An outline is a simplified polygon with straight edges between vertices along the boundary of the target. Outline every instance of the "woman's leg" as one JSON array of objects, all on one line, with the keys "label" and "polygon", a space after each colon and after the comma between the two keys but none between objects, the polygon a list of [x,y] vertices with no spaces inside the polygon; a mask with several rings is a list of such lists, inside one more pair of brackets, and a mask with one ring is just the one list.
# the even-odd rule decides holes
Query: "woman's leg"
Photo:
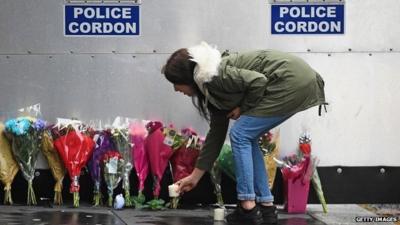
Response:
[{"label": "woman's leg", "polygon": [[232,148],[235,167],[237,199],[241,201],[255,201],[254,180],[252,149],[252,141],[254,138],[251,131],[252,129],[249,118],[241,116],[235,123],[231,129],[229,134]]},{"label": "woman's leg", "polygon": [[[258,140],[261,135],[281,123],[289,117],[259,117],[241,116],[231,129],[230,136],[235,166],[236,179],[237,183],[236,187],[240,206],[232,213],[227,216],[228,223],[244,224],[244,222],[252,224],[259,224],[263,223],[273,224],[277,223],[278,218],[277,216],[276,207],[272,205],[273,197],[269,189],[267,180],[268,180],[267,174],[265,168],[262,154],[258,146]],[[257,206],[255,200],[261,202],[261,206]]]},{"label": "woman's leg", "polygon": [[268,204],[266,203],[271,203],[275,200],[270,190],[268,182],[269,179],[266,170],[265,165],[264,158],[259,146],[258,140],[254,140],[252,146],[253,167],[254,177],[254,188],[256,196],[256,202],[261,203]]},{"label": "woman's leg", "polygon": [[246,116],[242,115],[236,122],[231,129],[230,136],[233,153],[237,183],[237,188],[238,200],[244,201],[273,202],[273,197],[268,186],[268,179],[264,163],[262,154],[258,146],[258,138],[264,133],[280,124],[291,116],[275,117],[262,117]]}]

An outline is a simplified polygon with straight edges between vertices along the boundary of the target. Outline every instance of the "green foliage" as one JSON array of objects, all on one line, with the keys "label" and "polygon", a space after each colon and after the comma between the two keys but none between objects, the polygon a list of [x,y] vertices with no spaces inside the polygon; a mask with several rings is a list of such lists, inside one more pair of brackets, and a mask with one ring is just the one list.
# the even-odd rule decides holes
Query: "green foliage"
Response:
[{"label": "green foliage", "polygon": [[146,203],[144,207],[142,208],[153,210],[166,210],[169,205],[170,205],[169,203],[165,205],[165,201],[161,199],[154,199]]}]

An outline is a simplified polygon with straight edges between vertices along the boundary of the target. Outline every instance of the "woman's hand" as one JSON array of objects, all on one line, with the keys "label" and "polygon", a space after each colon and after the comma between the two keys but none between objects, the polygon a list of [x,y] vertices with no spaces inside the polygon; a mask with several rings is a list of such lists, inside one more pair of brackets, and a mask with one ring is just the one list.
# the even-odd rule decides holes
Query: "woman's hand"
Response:
[{"label": "woman's hand", "polygon": [[227,116],[227,118],[229,118],[235,120],[239,118],[241,113],[240,109],[241,108],[237,107],[231,111]]},{"label": "woman's hand", "polygon": [[191,190],[195,187],[196,187],[199,181],[205,172],[205,171],[195,168],[192,173],[192,174],[176,182],[176,185],[178,185],[178,190],[176,190],[180,193],[187,192]]}]

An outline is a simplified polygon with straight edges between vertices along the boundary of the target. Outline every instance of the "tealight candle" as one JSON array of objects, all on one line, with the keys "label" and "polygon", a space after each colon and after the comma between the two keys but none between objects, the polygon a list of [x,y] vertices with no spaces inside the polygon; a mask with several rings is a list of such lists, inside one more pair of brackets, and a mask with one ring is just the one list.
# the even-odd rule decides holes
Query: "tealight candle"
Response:
[{"label": "tealight candle", "polygon": [[169,194],[170,197],[178,197],[179,195],[178,191],[177,193],[178,185],[174,184],[168,186]]},{"label": "tealight candle", "polygon": [[214,220],[217,221],[223,221],[225,218],[225,209],[221,208],[218,208],[214,209]]}]

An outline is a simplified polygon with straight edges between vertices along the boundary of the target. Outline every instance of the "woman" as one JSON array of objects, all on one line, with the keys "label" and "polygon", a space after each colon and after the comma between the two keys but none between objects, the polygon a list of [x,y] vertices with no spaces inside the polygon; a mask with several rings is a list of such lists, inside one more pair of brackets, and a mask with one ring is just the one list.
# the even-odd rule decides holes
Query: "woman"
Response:
[{"label": "woman", "polygon": [[229,119],[237,120],[231,129],[229,134],[232,147],[236,174],[238,207],[233,213],[227,216],[227,222],[241,224],[248,222],[252,224],[259,224],[263,223],[272,224],[277,222],[276,208],[273,204],[273,197],[268,186],[268,179],[264,164],[263,157],[258,144],[258,140],[261,135],[283,122],[296,113],[314,106],[325,104],[324,89],[324,83],[320,75],[301,59],[283,52],[264,50],[241,53],[236,53],[221,57],[220,52],[203,41],[201,44],[193,47],[180,49],[171,55],[163,69],[166,79],[172,83],[176,91],[191,97],[195,106],[203,117],[210,121],[210,128],[195,168],[191,175],[177,182],[180,192],[187,192],[194,188],[205,172],[210,170],[220,151],[225,140],[228,127]]}]

